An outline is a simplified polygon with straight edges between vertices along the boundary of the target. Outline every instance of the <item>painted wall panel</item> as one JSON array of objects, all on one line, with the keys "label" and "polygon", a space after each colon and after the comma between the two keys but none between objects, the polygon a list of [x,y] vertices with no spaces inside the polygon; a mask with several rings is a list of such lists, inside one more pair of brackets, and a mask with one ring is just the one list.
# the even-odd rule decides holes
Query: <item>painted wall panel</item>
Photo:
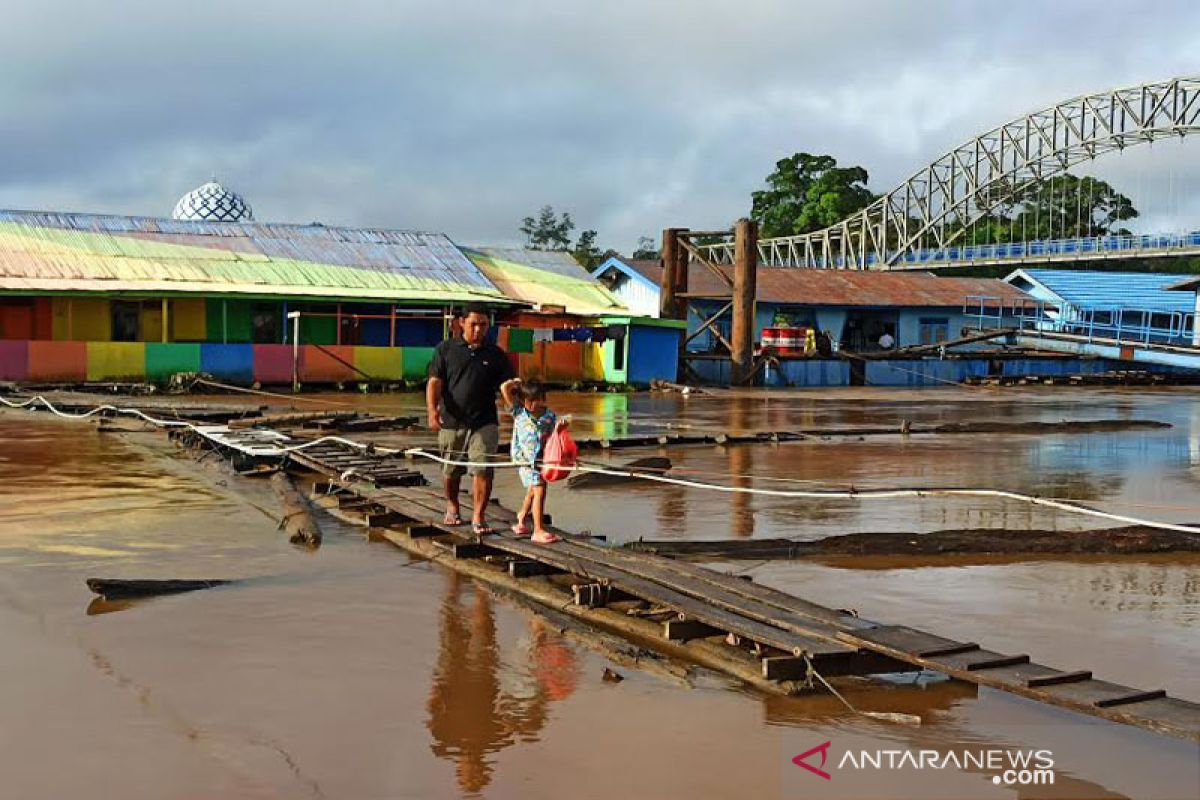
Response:
[{"label": "painted wall panel", "polygon": [[429,364],[432,359],[434,347],[403,346],[402,351],[403,377],[407,380],[424,380],[427,376]]},{"label": "painted wall panel", "polygon": [[17,340],[26,341],[36,338],[35,331],[35,308],[33,302],[23,299],[8,299],[0,298],[0,340]]},{"label": "painted wall panel", "polygon": [[[603,352],[605,381],[610,383],[619,384],[626,383],[628,374],[628,337],[618,340],[610,339],[602,344]],[[624,355],[623,366],[619,368],[615,366],[616,362],[616,355],[619,347]]]},{"label": "painted wall panel", "polygon": [[71,382],[87,380],[87,367],[88,361],[87,346],[86,342],[68,341],[30,341],[28,352],[28,379],[32,381],[58,381]]},{"label": "painted wall panel", "polygon": [[[251,384],[254,380],[254,346],[247,344],[205,344],[200,347],[201,371],[211,374],[219,380],[242,384]],[[288,379],[290,383],[290,360]]]},{"label": "painted wall panel", "polygon": [[170,301],[169,313],[170,317],[170,340],[177,342],[202,342],[206,340],[207,329],[206,318],[207,311],[206,302],[203,298],[178,298]]},{"label": "painted wall panel", "polygon": [[680,333],[677,329],[644,326],[630,325],[628,340],[628,354],[629,358],[627,383],[644,387],[655,380],[675,381],[677,376]]},{"label": "painted wall panel", "polygon": [[354,346],[323,345],[319,348],[311,345],[303,345],[301,349],[301,381],[312,383],[340,382],[353,381],[361,378],[350,365],[354,363]]},{"label": "painted wall panel", "polygon": [[54,340],[87,341],[109,341],[111,337],[111,319],[108,300],[104,298],[57,297],[52,299],[52,331]]},{"label": "painted wall panel", "polygon": [[582,364],[583,380],[590,382],[601,382],[605,381],[604,362],[605,353],[603,344],[589,343],[583,344]]},{"label": "painted wall panel", "polygon": [[264,384],[290,384],[293,379],[293,349],[291,345],[279,344],[254,344],[253,348],[254,380]]},{"label": "painted wall panel", "polygon": [[149,300],[142,304],[140,315],[141,328],[140,333],[140,340],[144,342],[161,342],[163,337],[161,300]]},{"label": "painted wall panel", "polygon": [[88,381],[121,380],[142,380],[145,376],[145,344],[140,342],[105,342],[91,341],[86,343],[87,364],[86,373]]},{"label": "painted wall panel", "polygon": [[249,301],[211,298],[205,302],[205,332],[207,341],[214,343],[248,343],[252,341],[251,305]]},{"label": "painted wall panel", "polygon": [[153,380],[166,380],[177,373],[202,371],[201,345],[184,343],[158,343],[150,342],[145,345],[145,373],[147,378]]},{"label": "painted wall panel", "polygon": [[[402,348],[355,346],[353,350],[353,365],[377,380],[400,380],[403,376],[403,361]],[[360,375],[356,378],[362,379]]]},{"label": "painted wall panel", "polygon": [[22,341],[12,340],[2,340],[0,344],[0,380],[15,381],[25,381],[28,377],[29,362],[28,358],[29,344],[27,340]]},{"label": "painted wall panel", "polygon": [[50,297],[38,297],[34,299],[35,307],[35,318],[33,339],[50,341],[54,339],[53,326],[53,305]]},{"label": "painted wall panel", "polygon": [[583,380],[583,343],[568,341],[546,342],[545,357],[545,380],[557,383],[574,383]]},{"label": "painted wall panel", "polygon": [[519,354],[519,361],[520,365],[519,376],[524,380],[531,380],[546,381],[546,350],[548,342],[535,342],[533,352]]}]

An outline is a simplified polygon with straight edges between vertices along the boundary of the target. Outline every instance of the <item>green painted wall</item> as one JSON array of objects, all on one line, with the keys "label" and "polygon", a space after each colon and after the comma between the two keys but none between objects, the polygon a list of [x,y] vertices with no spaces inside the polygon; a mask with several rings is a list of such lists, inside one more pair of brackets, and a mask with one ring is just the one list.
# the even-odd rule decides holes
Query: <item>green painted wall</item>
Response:
[{"label": "green painted wall", "polygon": [[214,343],[248,343],[252,341],[251,302],[242,300],[224,300],[217,298],[207,298],[206,303],[206,327],[207,341]]},{"label": "green painted wall", "polygon": [[403,346],[402,351],[403,377],[407,380],[423,380],[427,375],[429,364],[433,357],[434,347],[423,347]]},{"label": "green painted wall", "polygon": [[199,372],[201,368],[201,355],[200,344],[177,343],[147,343],[145,347],[145,369],[147,377],[154,380],[165,380],[173,374],[183,372]]}]

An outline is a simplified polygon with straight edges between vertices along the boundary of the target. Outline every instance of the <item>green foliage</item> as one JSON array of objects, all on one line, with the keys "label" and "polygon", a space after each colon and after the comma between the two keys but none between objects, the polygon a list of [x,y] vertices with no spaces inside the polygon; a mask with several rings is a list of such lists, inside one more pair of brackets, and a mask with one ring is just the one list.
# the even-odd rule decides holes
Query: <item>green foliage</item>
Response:
[{"label": "green foliage", "polygon": [[660,251],[652,237],[646,236],[640,236],[635,249],[632,254],[632,258],[636,260],[656,260],[660,258]]},{"label": "green foliage", "polygon": [[777,162],[775,171],[766,178],[767,188],[753,192],[751,217],[759,223],[761,238],[802,234],[830,226],[868,205],[876,198],[867,188],[868,172],[859,166],[840,168],[832,156],[799,153]]},{"label": "green foliage", "polygon": [[1140,214],[1129,199],[1105,181],[1095,178],[1063,174],[1043,183],[1018,187],[1002,182],[980,191],[975,200],[976,207],[991,210],[960,226],[963,235],[957,241],[967,244],[982,244],[1000,242],[1129,234],[1128,229],[1117,224],[1135,218]]},{"label": "green foliage", "polygon": [[601,263],[605,256],[595,244],[597,232],[589,229],[581,232],[576,244],[572,250],[572,254],[578,263],[590,271]]},{"label": "green foliage", "polygon": [[551,205],[545,205],[540,209],[536,218],[531,216],[525,217],[519,229],[526,237],[527,247],[536,250],[545,250],[566,251],[570,249],[570,235],[575,225],[568,212],[558,216]]}]

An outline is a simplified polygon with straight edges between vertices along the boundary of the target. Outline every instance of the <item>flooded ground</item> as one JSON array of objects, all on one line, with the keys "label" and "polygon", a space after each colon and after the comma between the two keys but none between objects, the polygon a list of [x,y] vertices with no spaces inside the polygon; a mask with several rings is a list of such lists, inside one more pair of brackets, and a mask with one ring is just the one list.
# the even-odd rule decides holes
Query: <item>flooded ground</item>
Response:
[{"label": "flooded ground", "polygon": [[[7,412],[0,422],[0,796],[26,798],[96,795],[130,797],[698,797],[1196,797],[1200,792],[1200,752],[1197,745],[1059,711],[999,693],[947,682],[848,693],[859,707],[919,714],[920,728],[854,717],[834,698],[765,699],[709,674],[685,686],[623,668],[621,684],[600,680],[607,660],[548,631],[534,615],[324,516],[325,543],[315,554],[295,550],[276,529],[267,487],[233,491],[219,474],[176,457],[157,435],[99,435],[91,426]],[[855,391],[740,397],[657,395],[553,395],[551,406],[574,414],[578,433],[610,436],[670,429],[738,430],[973,420],[1154,419],[1173,423],[1169,430],[1078,435],[895,437],[670,450],[678,471],[702,481],[741,485],[982,485],[1085,500],[1118,513],[1200,523],[1200,394],[1193,391]],[[728,565],[802,596],[878,619],[914,625],[1138,686],[1200,700],[1200,558],[1161,557],[908,563],[886,560]],[[635,538],[818,537],[843,532],[978,527],[1069,529],[1098,523],[998,501],[808,501],[724,495],[679,487],[639,485],[551,493],[550,506],[560,526],[606,533],[614,541]],[[849,750],[1043,748],[1054,754],[1055,787],[1003,787],[980,769],[835,770],[829,782],[790,763],[792,757],[828,741],[833,760]],[[113,613],[89,614],[89,576],[248,578],[230,587],[139,603]],[[421,409],[415,394],[328,398],[394,414]],[[519,496],[514,475],[500,479],[499,496],[508,504]],[[372,437],[419,444],[421,434]],[[619,461],[656,451],[628,450],[612,456]]]}]

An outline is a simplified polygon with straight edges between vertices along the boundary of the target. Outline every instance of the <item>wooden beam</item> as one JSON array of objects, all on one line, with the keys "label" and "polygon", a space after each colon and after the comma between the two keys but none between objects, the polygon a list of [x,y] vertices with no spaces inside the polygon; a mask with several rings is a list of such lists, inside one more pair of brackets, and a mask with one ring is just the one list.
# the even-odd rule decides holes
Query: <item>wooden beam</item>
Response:
[{"label": "wooden beam", "polygon": [[671,319],[686,319],[686,304],[679,301],[678,294],[687,292],[688,280],[688,253],[680,247],[681,234],[685,233],[687,229],[669,228],[663,231],[662,247],[660,261],[662,268],[662,277],[660,287],[660,317]]},{"label": "wooden beam", "polygon": [[562,574],[564,570],[535,560],[517,559],[508,563],[508,570],[511,577],[518,578]]}]

